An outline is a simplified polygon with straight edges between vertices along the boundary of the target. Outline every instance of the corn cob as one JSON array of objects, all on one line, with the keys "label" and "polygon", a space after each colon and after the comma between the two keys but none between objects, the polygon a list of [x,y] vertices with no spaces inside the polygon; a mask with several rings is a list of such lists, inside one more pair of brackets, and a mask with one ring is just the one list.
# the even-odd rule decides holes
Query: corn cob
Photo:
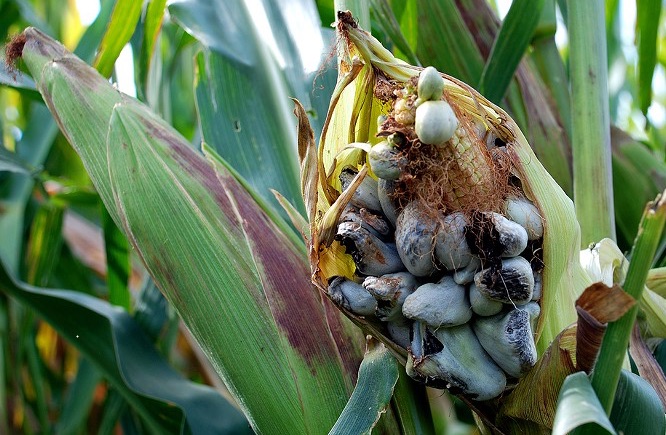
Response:
[{"label": "corn cob", "polygon": [[[538,162],[512,118],[467,85],[432,68],[420,69],[395,59],[379,42],[357,27],[349,13],[338,14],[338,30],[349,57],[342,60],[341,73],[321,137],[317,162],[303,160],[304,173],[316,173],[319,184],[303,194],[310,199],[311,244],[310,253],[314,284],[335,299],[339,293],[328,284],[349,281],[349,288],[362,283],[377,301],[376,313],[368,315],[365,292],[355,312],[353,303],[345,301],[340,306],[357,324],[384,342],[406,366],[408,374],[419,381],[479,400],[494,399],[528,371],[556,334],[575,319],[573,300],[585,285],[574,281],[581,274],[576,260],[579,236],[571,202]],[[379,276],[369,276],[368,255],[357,244],[368,225],[358,224],[355,230],[341,215],[349,205],[385,216],[395,230],[377,237],[373,245],[373,260],[390,259],[391,271]],[[395,277],[417,284],[389,301],[386,295],[397,295]],[[353,198],[371,198],[363,207]],[[358,178],[379,180],[373,184]],[[401,263],[395,263],[396,248]],[[384,265],[372,264],[379,271]]]}]

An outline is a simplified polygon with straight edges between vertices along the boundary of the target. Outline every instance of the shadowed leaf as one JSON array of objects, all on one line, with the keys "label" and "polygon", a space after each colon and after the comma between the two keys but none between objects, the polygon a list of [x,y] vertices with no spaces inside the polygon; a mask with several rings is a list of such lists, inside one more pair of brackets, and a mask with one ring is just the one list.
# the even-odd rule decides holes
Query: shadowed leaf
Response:
[{"label": "shadowed leaf", "polygon": [[[247,423],[241,414],[212,389],[189,382],[171,368],[157,353],[140,328],[126,312],[116,308],[105,302],[81,293],[65,290],[42,289],[18,282],[8,274],[4,262],[0,262],[0,289],[35,311],[53,326],[57,331],[91,360],[107,379],[137,411],[152,430],[163,433],[186,433],[188,425],[193,434],[206,434],[237,430],[250,433]],[[215,419],[208,418],[213,411],[220,417]]]}]

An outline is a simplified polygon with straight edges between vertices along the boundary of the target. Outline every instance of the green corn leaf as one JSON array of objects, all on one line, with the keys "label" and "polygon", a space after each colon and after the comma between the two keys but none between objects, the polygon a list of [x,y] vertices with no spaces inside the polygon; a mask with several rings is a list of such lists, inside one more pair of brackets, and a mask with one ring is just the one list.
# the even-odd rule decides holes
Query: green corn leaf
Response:
[{"label": "green corn leaf", "polygon": [[410,9],[418,15],[418,40],[416,48],[417,55],[424,65],[433,65],[440,71],[456,77],[468,83],[478,83],[482,73],[484,64],[483,59],[454,2],[435,2],[427,0],[410,0],[417,6]]},{"label": "green corn leaf", "polygon": [[[113,435],[116,428],[123,415],[128,412],[128,407],[127,403],[119,393],[115,390],[111,389],[106,397],[103,409],[103,415],[99,426],[98,435]],[[126,421],[120,421],[123,432],[129,435],[139,434],[134,426],[128,428]]]},{"label": "green corn leaf", "polygon": [[[3,241],[0,245],[0,255],[6,262],[11,271],[18,272],[19,255],[23,225],[25,205],[30,195],[33,184],[33,180],[21,174],[12,174],[9,179],[4,181],[5,190],[0,196],[0,232],[3,236]],[[44,162],[58,131],[56,124],[48,110],[42,104],[34,103],[30,110],[31,115],[21,139],[17,144],[17,157],[31,167],[39,167]],[[110,15],[113,4],[112,0],[102,1],[102,8],[98,17],[83,35],[75,51],[77,55],[87,59],[92,57],[102,37],[105,24]]]},{"label": "green corn leaf", "polygon": [[652,80],[657,60],[657,47],[659,26],[659,22],[661,17],[662,0],[636,0],[637,21],[636,22],[636,34],[638,49],[638,88],[640,108],[645,115],[652,101]]},{"label": "green corn leaf", "polygon": [[[170,14],[186,31],[196,37],[207,50],[197,56],[196,97],[203,139],[244,178],[276,209],[281,209],[269,189],[277,190],[303,214],[304,210],[299,188],[299,170],[296,155],[295,119],[291,115],[290,97],[298,98],[313,115],[315,130],[320,129],[328,107],[328,98],[335,84],[319,79],[313,87],[314,72],[304,72],[304,64],[297,43],[299,37],[311,39],[322,38],[317,13],[310,1],[299,0],[292,3],[304,17],[298,21],[286,15],[286,8],[281,8],[274,2],[262,0],[260,7],[265,11],[275,44],[279,49],[279,54],[270,49],[271,40],[260,36],[258,25],[244,2],[220,0],[213,1],[187,0],[172,3],[169,7]],[[317,89],[323,84],[327,87],[323,90]]]},{"label": "green corn leaf", "polygon": [[426,391],[426,387],[409,378],[405,371],[400,368],[399,378],[395,386],[392,402],[397,412],[401,425],[402,433],[406,435],[417,435],[436,434],[435,430]]},{"label": "green corn leaf", "polygon": [[8,69],[5,61],[4,56],[0,56],[0,85],[4,85],[21,91],[23,95],[26,95],[34,98],[38,96],[34,82],[32,79],[18,70],[14,71]]},{"label": "green corn leaf", "polygon": [[17,156],[13,153],[7,150],[4,146],[0,145],[0,172],[11,172],[26,175],[31,175],[33,171],[23,162],[19,160]]},{"label": "green corn leaf", "polygon": [[643,205],[654,198],[661,191],[666,187],[666,165],[645,145],[634,140],[625,133],[615,129],[611,133],[613,148],[613,159],[612,163],[613,173],[614,201],[616,213],[616,222],[620,246],[629,247],[634,241],[643,211]]},{"label": "green corn leaf", "polygon": [[357,385],[342,413],[328,435],[361,434],[369,434],[390,402],[394,388],[398,380],[400,367],[398,363],[390,351],[381,344],[370,338],[368,342],[368,349],[360,366]]},{"label": "green corn leaf", "polygon": [[45,202],[38,210],[32,223],[27,249],[26,258],[26,280],[31,284],[39,286],[44,286],[48,285],[49,280],[60,256],[60,251],[63,241],[61,232],[64,216],[64,207],[49,202]]},{"label": "green corn leaf", "polygon": [[610,416],[610,420],[619,434],[659,434],[666,433],[666,422],[662,403],[654,389],[646,380],[637,375],[626,370],[622,370],[615,399]]},{"label": "green corn leaf", "polygon": [[105,77],[109,77],[113,71],[114,64],[124,46],[130,39],[134,31],[141,14],[143,2],[132,0],[118,0],[115,5],[108,27],[100,45],[94,64],[98,71]]},{"label": "green corn leaf", "polygon": [[498,104],[506,92],[516,69],[527,49],[537,27],[544,4],[544,0],[515,0],[512,4],[498,33],[480,79],[479,86],[479,91],[491,101]]},{"label": "green corn leaf", "polygon": [[101,374],[87,358],[81,358],[78,367],[76,377],[67,391],[63,401],[62,410],[55,427],[55,432],[59,434],[73,434],[82,433],[91,408],[94,402],[94,396],[97,386],[103,379]]},{"label": "green corn leaf", "polygon": [[160,31],[162,26],[166,4],[166,0],[150,0],[147,5],[143,25],[144,25],[143,34],[139,58],[139,88],[146,94],[146,87],[147,83],[153,56]]},{"label": "green corn leaf", "polygon": [[[11,173],[3,182],[3,191],[0,195],[0,234],[2,234],[2,243],[0,243],[0,257],[7,262],[8,267],[14,272],[18,271],[20,262],[19,257],[21,249],[21,239],[23,231],[25,206],[33,186],[33,178],[20,173]],[[57,128],[49,112],[44,106],[37,103],[33,103],[29,126],[24,130],[23,135],[17,146],[17,156],[26,164],[32,166],[40,166],[44,161],[57,132]]]},{"label": "green corn leaf", "polygon": [[43,29],[44,32],[52,36],[54,33],[52,26],[42,18],[40,13],[36,10],[35,6],[32,1],[26,0],[12,0],[11,3],[13,3],[19,11],[21,16],[25,22],[32,26],[34,26]]},{"label": "green corn leaf", "polygon": [[[65,338],[90,359],[106,378],[139,413],[150,428],[158,433],[183,433],[188,426],[192,433],[208,434],[231,430],[249,430],[243,417],[215,391],[209,388],[189,382],[171,368],[157,353],[140,328],[125,311],[118,309],[103,301],[78,292],[39,288],[18,282],[8,272],[4,263],[0,261],[0,290],[29,307],[51,324]],[[214,419],[209,418],[212,412],[221,417]]]},{"label": "green corn leaf", "polygon": [[388,0],[371,0],[372,7],[371,11],[374,15],[375,19],[389,37],[397,49],[395,54],[397,58],[402,58],[409,63],[413,65],[420,65],[419,61],[402,32],[400,26]]},{"label": "green corn leaf", "polygon": [[553,435],[565,435],[577,428],[588,425],[601,428],[599,433],[607,433],[615,435],[616,433],[603,408],[598,400],[587,376],[584,372],[578,372],[567,376],[560,391],[555,418],[553,425]]},{"label": "green corn leaf", "polygon": [[212,168],[181,136],[137,101],[122,95],[92,69],[34,29],[27,29],[23,57],[61,128],[81,157],[110,214],[125,233],[153,277],[198,340],[258,431],[286,433],[312,432],[319,428],[332,426],[344,405],[351,383],[344,367],[353,366],[354,354],[340,353],[325,318],[320,296],[311,286],[309,269],[302,254],[262,211],[232,174],[221,167]]}]

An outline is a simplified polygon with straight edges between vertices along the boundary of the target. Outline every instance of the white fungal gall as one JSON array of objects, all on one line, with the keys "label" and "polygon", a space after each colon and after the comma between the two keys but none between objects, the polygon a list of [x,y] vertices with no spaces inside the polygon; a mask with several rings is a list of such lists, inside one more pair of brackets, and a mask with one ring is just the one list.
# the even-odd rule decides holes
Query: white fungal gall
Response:
[{"label": "white fungal gall", "polygon": [[528,234],[524,227],[517,223],[497,213],[491,213],[490,215],[498,235],[498,240],[500,244],[504,249],[501,255],[503,257],[514,257],[518,255],[527,247],[528,241]]},{"label": "white fungal gall", "polygon": [[465,237],[465,229],[468,223],[462,212],[454,212],[444,218],[437,234],[435,249],[435,254],[438,261],[448,270],[456,270],[464,268],[472,261],[472,254]]},{"label": "white fungal gall", "polygon": [[408,271],[414,275],[422,277],[430,275],[436,271],[436,267],[433,258],[434,247],[437,224],[434,220],[430,218],[419,201],[413,201],[404,208],[398,217],[396,224],[395,236],[398,253]]},{"label": "white fungal gall", "polygon": [[377,177],[387,180],[395,180],[399,178],[402,170],[407,164],[407,158],[400,153],[396,148],[391,146],[387,141],[383,141],[371,147],[368,156],[368,161],[372,170]]},{"label": "white fungal gall", "polygon": [[458,125],[458,120],[450,105],[445,101],[426,101],[417,107],[415,119],[415,130],[418,137],[422,143],[434,145],[442,145],[449,140],[453,136]]},{"label": "white fungal gall", "polygon": [[429,100],[439,100],[442,96],[445,83],[443,78],[437,70],[433,67],[429,66],[420,73],[417,87],[418,99],[422,102]]},{"label": "white fungal gall", "polygon": [[426,283],[417,288],[415,292],[406,298],[402,307],[403,315],[408,318],[421,321],[434,328],[456,326],[466,323],[471,319],[472,311],[465,287],[456,284],[451,277],[446,276],[437,283]]},{"label": "white fungal gall", "polygon": [[532,299],[534,286],[534,277],[530,263],[522,257],[516,257],[508,259],[502,260],[501,267],[492,267],[484,269],[475,275],[474,282],[480,292],[490,299],[494,300],[507,304],[523,304],[527,303]]},{"label": "white fungal gall", "polygon": [[448,328],[440,328],[433,333],[439,341],[446,344],[441,351],[425,359],[419,369],[422,374],[432,376],[446,380],[454,390],[458,389],[472,398],[479,401],[488,400],[496,397],[506,388],[506,376],[483,348],[469,325],[469,324]]},{"label": "white fungal gall", "polygon": [[537,358],[537,353],[533,337],[530,312],[522,309],[514,309],[505,314],[499,314],[495,316],[478,318],[473,325],[474,333],[483,347],[497,364],[510,376],[518,378],[527,372],[535,365]]},{"label": "white fungal gall", "polygon": [[475,314],[482,316],[491,316],[499,313],[502,309],[503,305],[501,302],[490,299],[480,292],[477,286],[473,283],[471,283],[469,291],[469,296],[471,307]]},{"label": "white fungal gall", "polygon": [[507,200],[506,207],[506,214],[508,218],[522,226],[526,230],[529,240],[535,240],[541,238],[543,235],[543,223],[542,218],[536,206],[531,202],[524,198],[511,198]]},{"label": "white fungal gall", "polygon": [[391,180],[380,179],[378,181],[378,198],[380,202],[381,210],[392,225],[396,225],[398,215],[398,211],[390,196],[394,191],[395,187],[395,182]]},{"label": "white fungal gall", "polygon": [[[378,195],[377,181],[368,176],[367,176],[362,180],[361,184],[354,193],[350,203],[359,208],[381,211],[381,206]],[[340,173],[339,177],[343,190],[346,190],[352,183],[357,174],[356,172],[350,169],[345,169]]]},{"label": "white fungal gall", "polygon": [[367,290],[361,285],[355,282],[346,279],[342,277],[335,277],[329,285],[329,293],[335,302],[349,310],[359,315],[373,315],[377,307],[377,302]]}]

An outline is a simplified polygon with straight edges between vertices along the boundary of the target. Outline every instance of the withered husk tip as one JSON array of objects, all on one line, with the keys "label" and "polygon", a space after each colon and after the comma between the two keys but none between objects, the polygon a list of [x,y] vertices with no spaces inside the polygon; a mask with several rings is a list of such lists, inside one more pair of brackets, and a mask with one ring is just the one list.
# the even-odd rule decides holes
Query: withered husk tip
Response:
[{"label": "withered husk tip", "polygon": [[6,45],[5,50],[5,61],[7,69],[11,73],[15,73],[17,69],[16,65],[18,61],[22,56],[24,47],[26,42],[26,36],[24,32],[17,35],[13,36],[10,42]]}]

